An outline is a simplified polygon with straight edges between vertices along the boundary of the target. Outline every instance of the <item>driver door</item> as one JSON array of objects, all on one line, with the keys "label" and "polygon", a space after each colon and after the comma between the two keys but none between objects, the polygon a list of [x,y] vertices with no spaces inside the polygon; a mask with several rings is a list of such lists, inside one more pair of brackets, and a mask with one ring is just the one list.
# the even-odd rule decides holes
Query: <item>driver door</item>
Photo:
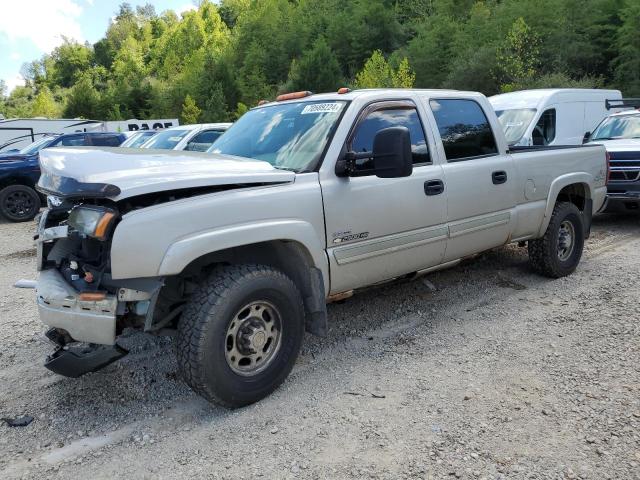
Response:
[{"label": "driver door", "polygon": [[403,126],[409,129],[413,156],[413,172],[409,177],[385,179],[374,176],[372,158],[358,159],[355,176],[344,178],[333,176],[321,182],[325,211],[327,243],[331,274],[331,294],[376,283],[439,264],[443,259],[447,238],[446,215],[446,197],[442,167],[433,161],[422,121],[415,104],[411,100],[378,102],[367,106],[360,114],[354,128],[348,138],[344,151],[371,152],[375,135],[382,129],[395,126]]}]

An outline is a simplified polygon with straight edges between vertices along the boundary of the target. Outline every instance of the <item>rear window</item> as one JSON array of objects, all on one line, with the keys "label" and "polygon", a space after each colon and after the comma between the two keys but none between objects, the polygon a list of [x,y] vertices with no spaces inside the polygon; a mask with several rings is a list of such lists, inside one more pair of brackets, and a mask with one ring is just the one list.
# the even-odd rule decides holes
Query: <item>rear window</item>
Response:
[{"label": "rear window", "polygon": [[441,137],[447,160],[452,161],[469,159],[497,154],[498,150],[492,130],[488,120],[480,105],[473,100],[455,99],[430,100],[430,105]]}]

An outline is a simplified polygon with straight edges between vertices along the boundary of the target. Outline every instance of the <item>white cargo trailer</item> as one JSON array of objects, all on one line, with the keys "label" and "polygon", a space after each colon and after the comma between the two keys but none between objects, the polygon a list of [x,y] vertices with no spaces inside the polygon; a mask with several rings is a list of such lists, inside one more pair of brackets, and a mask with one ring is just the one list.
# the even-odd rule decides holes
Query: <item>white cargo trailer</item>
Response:
[{"label": "white cargo trailer", "polygon": [[16,149],[20,149],[40,138],[45,134],[50,133],[69,133],[101,130],[103,123],[101,121],[78,119],[71,119],[17,118],[0,120],[0,152]]},{"label": "white cargo trailer", "polygon": [[54,119],[36,118],[26,119],[20,118],[18,119],[6,119],[0,120],[0,152],[23,148],[46,134],[55,133],[59,134],[68,133],[92,131],[117,132],[124,132],[144,130],[155,130],[179,126],[179,119],[133,119],[118,121],[106,121],[75,119]]}]

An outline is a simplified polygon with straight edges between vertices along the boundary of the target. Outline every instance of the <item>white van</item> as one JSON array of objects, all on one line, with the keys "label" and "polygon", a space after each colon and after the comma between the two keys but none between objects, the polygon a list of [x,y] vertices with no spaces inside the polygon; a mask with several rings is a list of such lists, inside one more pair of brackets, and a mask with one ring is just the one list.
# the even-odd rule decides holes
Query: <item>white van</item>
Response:
[{"label": "white van", "polygon": [[489,99],[498,117],[510,146],[547,145],[581,145],[586,133],[591,131],[608,115],[621,109],[614,108],[608,111],[606,100],[619,100],[623,97],[620,90],[589,89],[538,89],[520,91],[492,96]]}]

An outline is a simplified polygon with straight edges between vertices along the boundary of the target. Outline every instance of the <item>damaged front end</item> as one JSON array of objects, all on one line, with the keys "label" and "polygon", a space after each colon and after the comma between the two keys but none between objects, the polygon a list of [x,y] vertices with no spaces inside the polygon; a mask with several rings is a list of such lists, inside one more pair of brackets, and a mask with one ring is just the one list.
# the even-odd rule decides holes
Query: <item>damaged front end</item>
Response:
[{"label": "damaged front end", "polygon": [[40,216],[36,237],[38,280],[35,288],[39,314],[43,323],[50,327],[46,335],[57,348],[44,365],[57,374],[74,377],[100,369],[125,355],[127,351],[116,343],[116,339],[126,327],[153,327],[153,307],[157,301],[163,282],[161,278],[122,280],[114,281],[111,277],[110,252],[112,234],[121,216],[118,205],[114,202],[98,196],[91,198],[73,196],[61,197],[49,195],[49,207]]}]

